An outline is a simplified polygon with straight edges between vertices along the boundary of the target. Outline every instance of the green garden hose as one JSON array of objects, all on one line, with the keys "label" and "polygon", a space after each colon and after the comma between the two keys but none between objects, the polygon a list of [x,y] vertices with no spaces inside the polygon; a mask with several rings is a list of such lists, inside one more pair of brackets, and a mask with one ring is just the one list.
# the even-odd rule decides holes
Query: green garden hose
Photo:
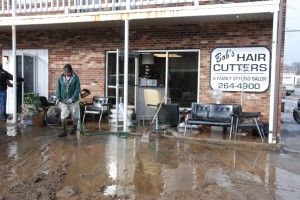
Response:
[{"label": "green garden hose", "polygon": [[80,116],[80,111],[78,114],[78,108],[77,110],[75,106],[74,105],[75,104],[71,104],[73,105],[73,112],[76,116],[77,115],[78,122],[77,120],[77,122],[80,126],[80,133],[81,133],[86,136],[104,135],[117,135],[117,137],[122,138],[126,138],[124,139],[131,138],[131,133],[126,131],[119,131],[115,132],[107,131],[102,131],[94,133],[86,133],[85,128],[84,130],[84,125],[82,124]]},{"label": "green garden hose", "polygon": [[[77,110],[73,103],[72,109],[76,112],[72,112],[76,115],[77,115],[78,120],[77,122],[80,126],[80,133],[84,135],[84,136],[88,136],[105,135],[117,135],[117,137],[121,138],[125,138],[125,139],[133,137],[131,136],[133,135],[129,132],[125,131],[118,131],[114,132],[110,131],[98,131],[94,133],[87,133],[85,129],[84,130],[84,126],[81,121],[80,115]],[[47,122],[47,118],[46,120],[47,115],[46,114],[44,119],[46,123],[46,124],[56,131],[56,133],[55,135],[47,136],[39,136],[42,137],[54,137],[58,135],[59,134],[58,132],[51,124]]]}]

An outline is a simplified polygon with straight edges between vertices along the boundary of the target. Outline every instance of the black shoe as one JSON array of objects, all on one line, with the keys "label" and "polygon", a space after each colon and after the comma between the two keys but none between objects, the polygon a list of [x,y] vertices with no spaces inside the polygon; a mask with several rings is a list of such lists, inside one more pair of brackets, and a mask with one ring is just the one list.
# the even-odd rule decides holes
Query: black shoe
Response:
[{"label": "black shoe", "polygon": [[77,128],[73,128],[70,133],[71,134],[76,134],[77,130]]},{"label": "black shoe", "polygon": [[64,130],[57,136],[62,137],[63,137],[67,136],[67,132],[68,131]]}]

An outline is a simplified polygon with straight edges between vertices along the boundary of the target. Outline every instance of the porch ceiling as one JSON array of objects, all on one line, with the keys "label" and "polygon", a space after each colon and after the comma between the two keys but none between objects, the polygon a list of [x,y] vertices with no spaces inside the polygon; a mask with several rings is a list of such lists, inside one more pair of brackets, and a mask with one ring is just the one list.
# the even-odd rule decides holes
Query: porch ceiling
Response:
[{"label": "porch ceiling", "polygon": [[[258,21],[271,20],[273,17],[273,13],[253,13],[249,14],[236,14],[220,15],[200,16],[180,17],[158,18],[140,19],[136,19],[130,20],[129,25],[132,26],[159,26],[179,24],[201,24],[217,22],[243,22]],[[108,20],[106,21],[79,22],[58,23],[40,24],[18,25],[16,29],[19,31],[42,30],[77,29],[82,29],[100,27],[124,27],[124,20]],[[11,26],[1,26],[0,32],[11,32]]]}]

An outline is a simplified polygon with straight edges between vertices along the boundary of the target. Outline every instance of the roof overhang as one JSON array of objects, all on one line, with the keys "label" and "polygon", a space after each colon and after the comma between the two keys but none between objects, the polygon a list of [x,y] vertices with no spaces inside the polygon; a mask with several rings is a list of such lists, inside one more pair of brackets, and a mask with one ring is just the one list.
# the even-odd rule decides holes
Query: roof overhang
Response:
[{"label": "roof overhang", "polygon": [[59,29],[73,29],[95,27],[118,27],[124,26],[124,20],[130,20],[130,26],[162,26],[168,24],[199,24],[215,22],[233,22],[256,21],[269,20],[273,18],[273,13],[279,11],[279,3],[276,1],[260,1],[256,2],[239,3],[227,4],[205,5],[199,6],[160,8],[137,10],[132,10],[97,12],[69,13],[71,14],[42,15],[24,16],[18,16],[14,18],[10,17],[2,17],[0,20],[0,32],[10,31],[12,25],[16,25],[18,31],[22,30]]}]

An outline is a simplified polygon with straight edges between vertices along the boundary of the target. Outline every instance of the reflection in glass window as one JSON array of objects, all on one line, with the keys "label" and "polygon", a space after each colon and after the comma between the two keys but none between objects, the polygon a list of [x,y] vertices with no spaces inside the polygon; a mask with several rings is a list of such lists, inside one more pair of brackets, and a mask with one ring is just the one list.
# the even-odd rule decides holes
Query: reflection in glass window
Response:
[{"label": "reflection in glass window", "polygon": [[168,89],[169,98],[171,98],[172,103],[179,103],[180,107],[190,107],[192,102],[197,102],[197,95],[198,73],[198,52],[176,52],[177,57],[171,55],[174,53],[170,53],[169,62],[169,78],[168,82],[169,90]]}]

